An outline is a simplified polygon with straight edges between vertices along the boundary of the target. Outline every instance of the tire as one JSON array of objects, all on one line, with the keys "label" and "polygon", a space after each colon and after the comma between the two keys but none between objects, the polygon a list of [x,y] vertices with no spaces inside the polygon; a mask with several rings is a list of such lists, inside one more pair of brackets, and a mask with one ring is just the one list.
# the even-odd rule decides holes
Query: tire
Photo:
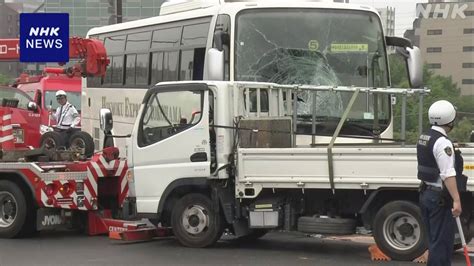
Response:
[{"label": "tire", "polygon": [[407,201],[394,201],[386,204],[378,211],[375,217],[373,226],[374,230],[374,239],[379,248],[388,256],[395,260],[410,261],[422,255],[427,248],[428,238],[422,219],[421,210],[417,204]]},{"label": "tire", "polygon": [[237,238],[238,241],[245,242],[250,242],[255,241],[259,239],[265,235],[270,231],[266,229],[251,229],[250,233],[248,234]]},{"label": "tire", "polygon": [[27,217],[29,212],[28,208],[27,201],[21,189],[13,182],[2,180],[0,183],[0,238],[12,238],[21,236],[30,233],[32,230],[32,221],[27,222]]},{"label": "tire", "polygon": [[303,216],[298,219],[298,231],[308,233],[329,234],[344,235],[351,234],[355,233],[356,223],[356,219],[338,218],[327,218],[313,217]]},{"label": "tire", "polygon": [[78,131],[73,134],[72,135],[69,140],[70,145],[69,149],[75,151],[73,150],[79,151],[81,155],[85,155],[86,157],[90,157],[93,155],[94,151],[94,143],[93,139],[89,133],[81,131]]},{"label": "tire", "polygon": [[171,222],[173,233],[181,244],[188,247],[199,248],[207,247],[212,245],[219,240],[223,232],[223,221],[221,216],[216,212],[210,199],[206,196],[202,194],[190,194],[179,199],[173,209],[171,217]]},{"label": "tire", "polygon": [[65,146],[65,141],[61,134],[57,132],[51,131],[52,132],[47,132],[42,135],[40,141],[40,147],[46,150],[50,150],[53,151]]}]

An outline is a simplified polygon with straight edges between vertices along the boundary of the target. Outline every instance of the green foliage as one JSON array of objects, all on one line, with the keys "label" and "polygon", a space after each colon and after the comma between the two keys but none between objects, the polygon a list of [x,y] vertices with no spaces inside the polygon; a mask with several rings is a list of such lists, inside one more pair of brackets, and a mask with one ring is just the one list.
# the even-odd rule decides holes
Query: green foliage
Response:
[{"label": "green foliage", "polygon": [[10,82],[10,78],[9,78],[6,76],[2,74],[0,74],[0,85],[8,85]]},{"label": "green foliage", "polygon": [[[423,72],[424,85],[431,90],[431,93],[423,97],[422,118],[424,131],[430,127],[428,119],[428,110],[431,104],[439,100],[447,100],[454,104],[457,108],[457,120],[456,125],[452,132],[449,134],[452,139],[456,139],[460,142],[467,142],[473,129],[474,115],[474,96],[461,96],[460,91],[456,83],[453,83],[452,78],[436,75],[425,66]],[[414,144],[418,137],[419,133],[418,122],[420,112],[419,101],[419,97],[407,97],[406,124],[406,139],[407,143]],[[392,87],[401,88],[409,88],[409,83],[407,77],[406,69],[404,60],[399,55],[390,55],[390,64]],[[401,122],[401,116],[402,96],[397,96],[397,103],[394,108],[394,134],[395,138],[400,138]]]}]

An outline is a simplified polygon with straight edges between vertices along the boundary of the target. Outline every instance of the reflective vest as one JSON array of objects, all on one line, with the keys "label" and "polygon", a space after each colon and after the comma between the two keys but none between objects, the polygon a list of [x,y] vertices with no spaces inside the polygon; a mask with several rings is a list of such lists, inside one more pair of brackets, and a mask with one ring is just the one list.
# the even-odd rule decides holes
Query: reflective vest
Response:
[{"label": "reflective vest", "polygon": [[417,178],[425,182],[436,183],[439,177],[440,171],[433,153],[433,147],[437,140],[441,137],[446,137],[441,133],[431,128],[428,132],[421,135],[420,136],[417,143],[417,151],[418,171]]}]

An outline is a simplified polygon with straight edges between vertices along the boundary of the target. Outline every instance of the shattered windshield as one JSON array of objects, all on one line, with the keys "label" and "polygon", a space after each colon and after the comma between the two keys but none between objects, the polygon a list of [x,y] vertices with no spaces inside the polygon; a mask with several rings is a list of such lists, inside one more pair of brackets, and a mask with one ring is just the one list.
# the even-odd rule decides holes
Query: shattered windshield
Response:
[{"label": "shattered windshield", "polygon": [[[371,12],[324,9],[253,9],[240,12],[237,18],[235,45],[235,80],[244,81],[272,82],[280,84],[298,84],[370,87],[385,87],[389,85],[387,73],[387,62],[382,29],[379,18]],[[319,91],[316,96],[316,110],[317,116],[337,117],[341,116],[352,94],[348,93]],[[360,95],[348,118],[368,122],[373,121],[374,106],[378,106],[378,118],[388,123],[389,115],[388,96],[374,105],[373,96]],[[298,114],[302,117],[312,113],[312,95],[306,90],[298,94]]]}]

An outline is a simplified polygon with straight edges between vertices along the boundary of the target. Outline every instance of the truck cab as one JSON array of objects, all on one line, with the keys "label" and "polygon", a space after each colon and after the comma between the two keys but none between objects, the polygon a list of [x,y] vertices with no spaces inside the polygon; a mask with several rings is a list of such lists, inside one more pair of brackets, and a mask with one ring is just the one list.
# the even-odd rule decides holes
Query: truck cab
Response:
[{"label": "truck cab", "polygon": [[32,98],[24,92],[16,88],[12,87],[0,86],[0,101],[1,105],[0,108],[10,107],[14,139],[15,147],[16,148],[38,147],[40,139],[41,110]]}]

